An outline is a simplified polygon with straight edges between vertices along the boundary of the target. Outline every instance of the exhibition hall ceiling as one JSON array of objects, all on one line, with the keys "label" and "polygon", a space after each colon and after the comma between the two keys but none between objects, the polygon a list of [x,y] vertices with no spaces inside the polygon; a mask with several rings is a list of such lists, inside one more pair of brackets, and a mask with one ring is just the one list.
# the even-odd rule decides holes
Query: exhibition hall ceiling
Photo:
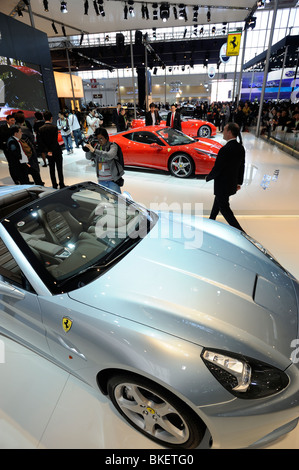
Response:
[{"label": "exhibition hall ceiling", "polygon": [[[205,4],[197,0],[189,0],[185,4],[178,0],[163,2],[121,0],[0,0],[0,12],[46,33],[49,40],[53,69],[60,72],[105,69],[109,70],[131,68],[131,47],[133,47],[134,67],[144,67],[145,61],[144,30],[150,31],[147,42],[147,64],[149,68],[178,66],[182,67],[219,62],[220,49],[227,40],[227,32],[232,30],[230,24],[239,23],[244,29],[245,21],[254,16],[257,8],[257,0],[205,0]],[[187,26],[191,26],[187,34],[183,33],[161,36],[159,28],[165,28],[179,26],[181,31],[187,32]],[[278,8],[289,8],[295,5],[298,0],[279,0]],[[264,3],[265,9],[273,9],[274,0]],[[163,15],[169,16],[166,21],[161,20]],[[155,39],[153,32],[157,28],[157,36]],[[135,31],[144,32],[137,37]],[[127,31],[133,31],[131,38]],[[135,16],[130,15],[131,8]],[[93,38],[86,34],[95,34]],[[179,20],[180,14],[184,18]],[[216,33],[211,34],[214,28]]]},{"label": "exhibition hall ceiling", "polygon": [[[64,25],[67,35],[78,34],[82,31],[86,33],[98,33],[140,29],[157,28],[172,26],[190,25],[194,24],[194,7],[198,7],[197,12],[198,25],[202,25],[210,22],[216,24],[226,22],[237,22],[244,21],[256,5],[256,0],[206,0],[202,2],[195,0],[189,0],[185,3],[180,0],[173,0],[169,2],[157,2],[155,8],[155,2],[144,1],[100,0],[67,0],[63,2],[59,0],[0,0],[0,12],[9,15],[26,24],[32,25],[28,11],[28,6],[30,2],[35,27],[44,32],[50,37],[56,37],[51,24],[53,20],[57,25]],[[167,21],[163,22],[160,9],[161,5],[166,3],[169,8],[169,17]],[[184,5],[186,13],[182,21],[175,19],[174,6],[179,16],[179,5]],[[126,6],[128,8],[127,19],[124,18]],[[155,9],[157,13],[157,20],[153,17]],[[134,16],[128,11],[131,7],[134,12]],[[210,21],[208,21],[208,12],[210,8]],[[147,6],[148,16],[144,9]],[[65,9],[63,4],[66,4],[67,13]]]}]

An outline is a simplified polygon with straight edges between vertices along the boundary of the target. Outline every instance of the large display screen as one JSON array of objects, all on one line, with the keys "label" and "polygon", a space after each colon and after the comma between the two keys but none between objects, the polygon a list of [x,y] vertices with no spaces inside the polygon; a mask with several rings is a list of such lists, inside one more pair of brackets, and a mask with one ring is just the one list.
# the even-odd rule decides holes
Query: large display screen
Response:
[{"label": "large display screen", "polygon": [[[286,68],[282,71],[281,69],[274,70],[268,73],[265,91],[265,100],[276,100],[279,92],[279,99],[291,100],[293,102],[298,102],[299,96],[299,78],[296,78],[296,71],[291,68]],[[248,73],[243,77],[242,82],[241,99],[254,101],[255,99],[260,100],[264,76],[263,72],[257,72],[253,73]]]},{"label": "large display screen", "polygon": [[23,110],[26,118],[33,118],[36,111],[46,111],[48,108],[41,71],[39,66],[26,62],[1,56],[0,57],[0,120],[3,120],[9,114],[17,110]]}]

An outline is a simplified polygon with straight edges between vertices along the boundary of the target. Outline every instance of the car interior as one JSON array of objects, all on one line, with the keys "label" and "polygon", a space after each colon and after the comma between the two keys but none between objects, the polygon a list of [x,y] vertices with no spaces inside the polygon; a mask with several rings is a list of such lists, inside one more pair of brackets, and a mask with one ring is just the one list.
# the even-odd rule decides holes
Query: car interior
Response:
[{"label": "car interior", "polygon": [[[44,204],[38,204],[28,208],[17,221],[15,226],[33,253],[52,276],[60,280],[75,274],[89,265],[100,261],[106,254],[110,252],[137,227],[142,216],[136,209],[129,209],[126,203],[120,205],[114,197],[109,198],[95,197],[95,193],[87,190],[84,192],[72,193],[71,204],[66,196],[62,203],[48,201]],[[7,197],[7,207],[15,209],[39,196],[28,194],[27,190],[21,194],[10,193]],[[0,263],[4,269],[17,272],[18,266],[0,238]],[[9,208],[6,212],[8,216]]]}]

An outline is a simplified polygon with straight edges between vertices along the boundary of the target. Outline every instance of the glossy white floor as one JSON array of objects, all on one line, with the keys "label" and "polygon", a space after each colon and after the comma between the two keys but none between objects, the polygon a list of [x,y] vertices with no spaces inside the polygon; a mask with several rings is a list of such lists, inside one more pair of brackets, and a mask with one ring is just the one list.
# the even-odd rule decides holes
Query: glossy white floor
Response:
[{"label": "glossy white floor", "polygon": [[[5,362],[0,364],[0,449],[32,448],[47,449],[61,448],[102,449],[156,449],[155,445],[128,426],[117,414],[108,400],[98,393],[54,365],[7,339],[1,337],[4,342]],[[244,143],[247,153],[247,160],[245,181],[241,191],[231,199],[231,205],[244,230],[267,247],[289,271],[299,278],[299,246],[298,242],[299,226],[299,161],[264,141],[258,140],[251,134],[244,134]],[[203,213],[208,216],[213,200],[213,182],[208,183],[202,178],[179,180],[167,174],[160,173],[128,170],[125,176],[125,185],[123,189],[129,192],[135,200],[147,206],[163,203],[178,207],[188,204],[203,203]],[[64,156],[65,184],[70,184],[86,180],[96,181],[94,170],[86,160],[82,150],[74,149],[74,155]],[[290,434],[271,444],[266,448],[285,449],[299,449],[299,431],[298,427]],[[6,161],[0,153],[0,184],[11,184]],[[50,187],[49,168],[41,168],[42,178]],[[267,175],[267,188],[262,182]],[[221,134],[215,138],[221,140]]]}]

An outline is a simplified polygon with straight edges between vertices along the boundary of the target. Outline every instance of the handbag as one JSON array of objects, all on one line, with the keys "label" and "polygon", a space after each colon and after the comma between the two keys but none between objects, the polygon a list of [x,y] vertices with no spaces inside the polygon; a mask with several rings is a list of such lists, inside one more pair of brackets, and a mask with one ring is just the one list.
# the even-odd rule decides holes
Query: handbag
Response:
[{"label": "handbag", "polygon": [[32,155],[32,150],[30,146],[25,140],[21,139],[20,138],[20,143],[24,152],[28,158],[29,159]]}]

